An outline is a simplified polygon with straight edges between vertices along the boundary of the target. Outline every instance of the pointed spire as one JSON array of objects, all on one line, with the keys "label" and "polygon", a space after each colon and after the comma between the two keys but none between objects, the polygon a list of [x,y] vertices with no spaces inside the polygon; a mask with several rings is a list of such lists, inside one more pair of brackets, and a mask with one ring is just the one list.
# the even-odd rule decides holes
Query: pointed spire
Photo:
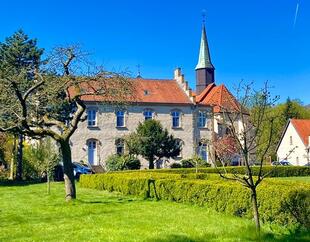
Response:
[{"label": "pointed spire", "polygon": [[206,33],[205,24],[203,23],[202,33],[201,38],[200,48],[199,55],[198,63],[195,69],[195,70],[199,69],[208,68],[214,69],[214,66],[212,65],[208,43]]}]

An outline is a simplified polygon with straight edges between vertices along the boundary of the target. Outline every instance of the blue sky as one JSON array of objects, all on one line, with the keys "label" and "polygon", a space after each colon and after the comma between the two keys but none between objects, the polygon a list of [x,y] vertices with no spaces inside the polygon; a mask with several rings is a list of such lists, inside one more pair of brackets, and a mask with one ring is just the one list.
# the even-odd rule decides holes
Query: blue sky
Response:
[{"label": "blue sky", "polygon": [[[242,79],[248,82],[253,80],[258,88],[262,86],[264,81],[268,80],[273,87],[272,93],[280,96],[282,101],[288,97],[300,99],[305,104],[310,104],[310,0],[304,0],[234,0],[174,1],[170,0],[162,1],[131,1],[67,0],[41,1],[37,0],[21,1],[1,1],[0,30],[0,41],[22,27],[30,37],[37,37],[39,45],[47,50],[56,45],[62,44],[81,43],[85,49],[92,53],[95,60],[109,69],[120,70],[129,69],[134,75],[138,74],[136,65],[140,64],[142,76],[148,78],[173,78],[173,70],[177,67],[181,67],[186,78],[194,88],[195,76],[194,68],[197,63],[202,21],[201,12],[205,8],[207,17],[206,25],[213,64],[216,68],[216,84],[225,83],[230,89]],[[297,2],[299,9],[295,26],[294,21]]]}]

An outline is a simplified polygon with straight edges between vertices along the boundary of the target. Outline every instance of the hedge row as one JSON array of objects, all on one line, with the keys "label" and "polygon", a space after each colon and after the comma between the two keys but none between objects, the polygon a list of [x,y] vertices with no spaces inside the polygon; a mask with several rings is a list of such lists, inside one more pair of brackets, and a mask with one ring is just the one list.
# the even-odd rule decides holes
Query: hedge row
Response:
[{"label": "hedge row", "polygon": [[[269,172],[271,172],[269,176],[267,177],[282,177],[303,176],[310,176],[310,167],[294,166],[277,166],[279,167],[271,166],[263,166],[262,173],[265,174]],[[143,170],[143,172],[150,173],[171,173],[178,174],[191,173],[195,173],[197,169],[191,168],[181,168],[177,169],[169,169],[147,170]],[[245,172],[246,168],[241,166],[237,166],[233,167],[225,167],[226,172],[228,173],[245,174]],[[224,168],[198,168],[198,172],[201,173],[218,173],[219,171],[224,172]],[[253,175],[257,176],[259,172],[259,166],[254,166],[256,167],[252,167]],[[138,172],[142,172],[140,171],[135,171]]]},{"label": "hedge row", "polygon": [[[252,218],[252,212],[249,189],[243,187],[237,183],[225,181],[221,179],[195,179],[191,176],[185,176],[181,174],[142,173],[118,173],[87,175],[80,176],[80,184],[82,187],[121,192],[126,195],[133,195],[148,198],[155,198],[161,200],[166,200],[180,202],[188,202],[201,205],[204,205],[217,211],[241,217]],[[310,184],[298,182],[276,181],[265,181],[259,186],[258,193],[258,201],[260,214],[262,222],[276,223],[281,225],[310,227]],[[210,177],[213,178],[212,173]]]}]

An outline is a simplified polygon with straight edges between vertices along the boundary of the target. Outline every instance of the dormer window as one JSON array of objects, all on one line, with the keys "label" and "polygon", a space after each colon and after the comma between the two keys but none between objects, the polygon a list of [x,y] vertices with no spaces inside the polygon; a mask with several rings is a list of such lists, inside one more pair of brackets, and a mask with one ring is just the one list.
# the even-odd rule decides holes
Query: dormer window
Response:
[{"label": "dormer window", "polygon": [[144,95],[146,96],[150,94],[149,90],[144,90]]},{"label": "dormer window", "polygon": [[91,127],[97,126],[97,110],[95,109],[88,109],[87,112],[87,116],[88,126]]},{"label": "dormer window", "polygon": [[145,110],[143,113],[145,120],[145,121],[148,120],[153,119],[153,111],[151,110]]}]

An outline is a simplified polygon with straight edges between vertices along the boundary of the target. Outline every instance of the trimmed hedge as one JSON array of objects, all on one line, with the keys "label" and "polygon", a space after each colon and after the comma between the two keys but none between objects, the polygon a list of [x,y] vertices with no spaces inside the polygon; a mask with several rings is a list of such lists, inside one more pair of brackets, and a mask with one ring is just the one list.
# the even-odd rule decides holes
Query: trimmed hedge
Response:
[{"label": "trimmed hedge", "polygon": [[[206,206],[220,212],[242,217],[252,218],[252,210],[250,198],[250,190],[243,187],[238,183],[221,179],[215,174],[182,174],[150,173],[145,172],[135,173],[119,173],[115,173],[88,175],[82,175],[80,179],[80,183],[82,187],[99,189],[120,192],[126,195],[133,195],[145,198],[153,198],[178,202],[187,202]],[[310,184],[301,182],[283,181],[271,181],[268,179],[259,186],[258,191],[258,202],[260,214],[262,222],[275,223],[292,227],[300,226],[310,228]],[[303,198],[301,200],[295,198]]]},{"label": "trimmed hedge", "polygon": [[[310,176],[310,167],[294,166],[280,166],[276,167],[272,166],[263,166],[263,174],[265,174],[271,171],[272,170],[271,174],[267,177],[282,177],[303,176]],[[149,170],[137,171],[135,172],[156,173],[171,173],[180,174],[195,173],[197,169],[193,168],[181,168],[179,169],[163,169]],[[239,166],[238,167],[234,166],[235,167],[225,167],[225,169],[228,173],[245,174],[245,167]],[[198,168],[198,172],[201,173],[218,173],[219,170],[224,172],[224,168]],[[257,177],[259,170],[259,166],[254,166],[256,167],[252,167],[253,175]]]}]

